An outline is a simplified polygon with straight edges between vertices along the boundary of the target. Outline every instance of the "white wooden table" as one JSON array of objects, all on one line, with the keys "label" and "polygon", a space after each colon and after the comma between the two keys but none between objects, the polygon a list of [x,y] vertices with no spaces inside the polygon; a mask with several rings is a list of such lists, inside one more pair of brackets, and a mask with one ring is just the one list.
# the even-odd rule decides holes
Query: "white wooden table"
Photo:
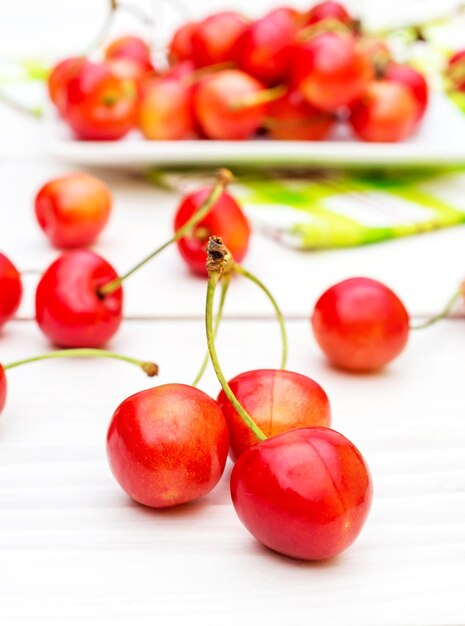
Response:
[{"label": "white wooden table", "polygon": [[[457,626],[465,624],[465,401],[464,397],[465,327],[463,319],[449,320],[428,331],[416,334],[404,355],[382,373],[366,377],[345,375],[328,368],[316,347],[307,321],[314,301],[325,287],[347,276],[365,274],[384,280],[404,299],[414,317],[436,313],[465,273],[464,256],[464,227],[350,251],[298,254],[256,235],[245,265],[266,281],[286,312],[290,337],[290,368],[316,378],[327,390],[333,406],[334,426],[358,444],[371,467],[375,489],[373,510],[358,542],[340,557],[327,563],[307,564],[282,558],[259,546],[239,523],[229,500],[227,471],[219,487],[202,501],[159,513],[133,504],[113,481],[105,457],[105,432],[114,408],[128,395],[153,384],[136,370],[115,362],[58,361],[33,365],[10,372],[8,402],[0,421],[0,624],[10,625],[143,624],[247,625],[252,624],[311,626]],[[203,319],[205,283],[188,275],[174,250],[169,250],[126,285],[126,321],[111,344],[115,350],[157,360],[162,368],[157,383],[191,382],[205,350]],[[44,268],[55,256],[33,220],[32,199],[40,183],[70,168],[48,161],[40,152],[35,124],[0,110],[0,248],[22,268]],[[156,191],[144,182],[101,171],[115,194],[115,215],[96,248],[121,271],[169,234],[176,197]],[[228,376],[257,367],[279,366],[279,334],[268,304],[249,284],[237,280],[232,287],[218,346]],[[26,296],[17,321],[8,325],[0,337],[0,360],[4,362],[50,348],[32,320],[35,277],[26,278]],[[210,370],[201,387],[215,396],[219,388]]]}]

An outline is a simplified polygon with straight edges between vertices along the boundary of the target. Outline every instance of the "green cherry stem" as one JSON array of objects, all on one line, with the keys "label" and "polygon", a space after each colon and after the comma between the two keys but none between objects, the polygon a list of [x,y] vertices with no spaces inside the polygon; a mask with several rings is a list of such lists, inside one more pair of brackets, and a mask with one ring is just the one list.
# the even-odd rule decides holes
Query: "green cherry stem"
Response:
[{"label": "green cherry stem", "polygon": [[227,260],[225,256],[221,259],[211,256],[209,242],[208,252],[209,258],[207,262],[208,276],[209,276],[207,289],[206,310],[205,318],[206,322],[207,344],[212,364],[218,379],[226,395],[244,422],[252,431],[259,440],[265,440],[267,437],[263,432],[255,423],[252,418],[245,410],[239,402],[229,386],[221,369],[215,347],[215,342],[213,326],[213,304],[216,287],[223,274],[225,261]]},{"label": "green cherry stem", "polygon": [[233,111],[238,111],[244,109],[250,108],[271,102],[276,100],[283,96],[287,92],[288,88],[284,85],[278,85],[271,88],[253,92],[245,95],[240,98],[229,103],[229,108]]},{"label": "green cherry stem", "polygon": [[79,349],[69,349],[59,350],[28,358],[16,361],[3,365],[3,370],[8,370],[23,365],[43,360],[59,358],[108,358],[123,361],[138,366],[150,377],[158,375],[158,366],[153,362],[143,361],[127,356],[105,350],[86,348]]},{"label": "green cherry stem", "polygon": [[216,180],[211,192],[207,198],[198,209],[185,224],[178,229],[170,239],[157,248],[133,267],[127,272],[99,288],[98,292],[100,296],[104,297],[109,295],[119,288],[123,282],[147,263],[172,244],[176,242],[184,236],[198,223],[206,216],[221,196],[227,186],[232,180],[232,173],[225,169],[220,169],[217,174]]},{"label": "green cherry stem", "polygon": [[[230,273],[222,277],[221,284],[221,289],[220,300],[218,308],[215,319],[214,326],[213,335],[215,339],[217,335],[221,321],[225,301],[231,278]],[[209,352],[207,351],[203,362],[199,371],[192,384],[193,388],[197,386],[202,378],[208,365],[210,358]]]},{"label": "green cherry stem", "polygon": [[426,328],[447,317],[451,312],[459,300],[463,293],[463,287],[459,287],[454,293],[447,303],[443,310],[439,313],[432,317],[424,321],[417,324],[410,324],[410,330],[420,330]]}]

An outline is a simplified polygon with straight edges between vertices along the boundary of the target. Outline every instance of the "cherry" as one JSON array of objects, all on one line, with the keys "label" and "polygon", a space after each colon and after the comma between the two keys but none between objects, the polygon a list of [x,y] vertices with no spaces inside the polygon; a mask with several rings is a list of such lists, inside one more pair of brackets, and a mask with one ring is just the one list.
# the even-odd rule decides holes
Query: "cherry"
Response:
[{"label": "cherry", "polygon": [[452,83],[453,87],[457,90],[461,91],[465,91],[465,50],[460,50],[451,56],[449,60],[447,65],[446,72]]},{"label": "cherry", "polygon": [[106,225],[110,216],[112,199],[109,189],[100,179],[85,173],[73,173],[49,181],[40,189],[35,199],[35,213],[40,226],[55,247],[62,248],[70,248],[87,246],[93,242]]},{"label": "cherry", "polygon": [[78,74],[72,76],[66,85],[66,103],[65,118],[76,135],[81,139],[94,140],[116,140],[126,135],[133,126],[136,100],[136,88],[133,81],[121,79],[111,73],[108,67],[85,61],[80,67]]},{"label": "cherry", "polygon": [[293,83],[301,92],[308,102],[319,109],[330,112],[336,111],[340,108],[351,104],[362,95],[373,75],[373,70],[369,58],[363,50],[360,44],[353,36],[334,32],[325,32],[314,36],[308,41],[299,45],[295,49],[293,61]]},{"label": "cherry", "polygon": [[388,64],[384,74],[384,78],[389,81],[401,84],[408,88],[411,92],[418,106],[417,115],[417,122],[423,117],[427,108],[429,97],[429,88],[424,76],[412,67],[407,65],[403,65],[392,62]]},{"label": "cherry", "polygon": [[263,90],[263,85],[247,74],[238,70],[225,70],[217,73],[199,83],[194,92],[194,110],[198,121],[206,136],[211,139],[232,140],[248,139],[257,132],[265,115],[265,104],[260,103],[249,106],[241,106],[242,101],[246,97],[255,96]]},{"label": "cherry", "polygon": [[337,2],[327,0],[313,6],[308,12],[305,17],[306,17],[305,22],[309,25],[315,24],[326,20],[337,21],[350,27],[353,25],[353,19],[347,11],[344,6]]},{"label": "cherry", "polygon": [[412,134],[416,128],[419,117],[419,106],[410,88],[398,82],[386,81],[377,81],[370,84],[361,98],[351,109],[349,122],[357,136],[365,141],[376,142],[395,142],[403,140]]},{"label": "cherry", "polygon": [[126,362],[135,365],[144,371],[150,377],[158,375],[158,367],[154,362],[143,361],[127,356],[105,350],[83,348],[85,349],[73,349],[54,351],[20,360],[4,365],[0,364],[0,414],[5,406],[7,390],[7,381],[5,371],[27,364],[39,361],[60,358],[108,358]]},{"label": "cherry", "polygon": [[297,26],[294,19],[282,9],[280,12],[276,11],[250,24],[237,40],[234,51],[234,56],[241,69],[264,83],[276,84],[284,80],[289,72]]},{"label": "cherry", "polygon": [[64,347],[97,347],[105,344],[117,331],[122,321],[123,292],[119,286],[109,294],[104,296],[98,291],[101,286],[115,280],[118,276],[113,267],[97,254],[88,250],[74,250],[59,257],[44,273],[38,285],[36,293],[36,318],[40,328],[54,344]]},{"label": "cherry", "polygon": [[[319,384],[304,375],[284,370],[261,369],[245,372],[230,380],[228,384],[237,399],[247,412],[252,416],[254,421],[263,432],[268,437],[293,429],[314,426],[330,426],[331,415],[328,397]],[[222,390],[216,399],[223,412],[228,424],[231,448],[230,453],[233,459],[237,459],[243,451],[259,441],[244,422]]]},{"label": "cherry", "polygon": [[352,544],[360,533],[370,509],[372,498],[372,484],[368,468],[360,452],[349,440],[339,433],[327,428],[302,428],[277,435],[247,449],[238,459],[231,474],[231,495],[234,507],[240,520],[255,538],[269,548],[280,553],[297,559],[316,560],[331,558],[339,554]]},{"label": "cherry", "polygon": [[105,61],[104,65],[113,75],[122,80],[129,81],[135,84],[137,92],[139,92],[141,82],[152,76],[152,72],[148,71],[142,66],[136,62],[128,58],[116,58]]},{"label": "cherry", "polygon": [[192,111],[192,101],[191,90],[178,78],[171,76],[155,81],[151,81],[144,91],[138,107],[138,125],[146,139],[173,140],[185,139],[194,135],[194,121]]},{"label": "cherry", "polygon": [[[181,256],[192,271],[200,275],[206,275],[205,263],[206,247],[209,237],[215,233],[219,233],[236,261],[240,262],[244,257],[248,249],[251,230],[247,219],[237,202],[229,193],[223,192],[205,217],[191,230],[189,234],[179,239],[177,245]],[[174,224],[174,228],[177,232],[199,209],[211,192],[211,187],[205,187],[189,194],[184,198],[176,212]]]},{"label": "cherry", "polygon": [[137,36],[122,36],[112,41],[105,49],[105,60],[122,59],[126,59],[136,63],[147,71],[153,71],[153,65],[151,59],[151,53],[149,45],[144,40]]},{"label": "cherry", "polygon": [[289,91],[280,98],[270,103],[268,107],[265,125],[270,136],[279,140],[321,140],[327,137],[333,127],[334,121],[334,115],[317,109],[304,100],[303,96],[297,91]]},{"label": "cherry", "polygon": [[4,254],[0,253],[0,328],[14,316],[21,302],[23,291],[21,277],[19,272],[13,264]]},{"label": "cherry", "polygon": [[60,115],[64,116],[66,111],[67,99],[66,89],[69,81],[73,76],[78,74],[85,61],[82,57],[72,57],[59,62],[53,69],[49,75],[47,83],[49,96],[51,100],[57,108]]},{"label": "cherry", "polygon": [[107,437],[107,451],[109,463],[114,476],[124,491],[134,500],[147,506],[159,508],[177,505],[203,496],[214,488],[222,476],[229,447],[229,437],[225,418],[217,403],[203,392],[191,386],[179,384],[164,384],[135,394],[123,401],[115,411],[110,424]]},{"label": "cherry", "polygon": [[168,51],[168,56],[170,65],[174,66],[184,61],[191,61],[193,54],[193,47],[192,38],[197,26],[197,22],[187,22],[179,27],[175,32],[169,44]]},{"label": "cherry", "polygon": [[191,34],[192,50],[191,57],[197,67],[201,67],[230,61],[234,61],[234,47],[238,38],[247,26],[247,21],[235,12],[226,11],[213,14],[203,20],[196,25]]},{"label": "cherry", "polygon": [[319,345],[333,365],[351,371],[366,371],[379,369],[391,361],[401,353],[407,342],[409,335],[409,316],[402,302],[392,290],[380,282],[369,278],[356,278],[345,280],[332,286],[320,297],[315,306],[311,320],[314,334]]}]

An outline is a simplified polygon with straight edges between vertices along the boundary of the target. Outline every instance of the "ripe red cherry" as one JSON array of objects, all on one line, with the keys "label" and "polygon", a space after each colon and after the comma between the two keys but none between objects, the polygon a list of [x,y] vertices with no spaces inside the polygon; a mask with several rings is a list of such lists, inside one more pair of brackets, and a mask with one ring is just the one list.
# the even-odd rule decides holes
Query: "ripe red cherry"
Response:
[{"label": "ripe red cherry", "polygon": [[[191,270],[197,274],[202,275],[207,275],[205,260],[206,256],[206,248],[209,238],[214,235],[220,236],[230,251],[235,261],[240,262],[244,257],[248,248],[250,236],[250,225],[239,205],[229,193],[224,191],[205,218],[197,223],[190,236],[185,236],[178,240],[177,245],[181,255]],[[205,187],[188,194],[181,203],[175,217],[174,228],[175,232],[186,223],[208,197],[211,192],[211,187]]]},{"label": "ripe red cherry", "polygon": [[192,53],[191,57],[197,67],[202,67],[234,60],[234,47],[238,38],[245,29],[247,25],[247,21],[242,17],[236,13],[230,11],[226,11],[211,15],[200,22],[196,26],[193,30],[191,38],[192,44]]},{"label": "ripe red cherry", "polygon": [[326,428],[304,428],[287,432],[263,441],[246,450],[237,461],[231,474],[231,495],[236,512],[240,520],[255,538],[266,546],[284,555],[299,559],[316,560],[331,558],[339,554],[352,544],[360,533],[370,509],[372,497],[372,485],[368,468],[361,454],[353,444],[341,434]]},{"label": "ripe red cherry", "polygon": [[136,63],[146,70],[151,72],[154,68],[151,59],[151,53],[149,45],[142,39],[136,36],[123,36],[116,39],[109,44],[105,50],[105,60],[118,59],[127,59]]},{"label": "ripe red cherry", "polygon": [[298,91],[289,91],[280,98],[270,103],[267,110],[266,125],[270,136],[279,140],[321,140],[327,137],[333,126],[335,120],[333,115],[317,109],[307,102]]},{"label": "ripe red cherry", "polygon": [[187,22],[179,27],[175,32],[169,44],[168,51],[168,57],[171,65],[176,65],[183,61],[188,61],[192,59],[193,51],[192,37],[197,27],[197,22]]},{"label": "ripe red cherry", "polygon": [[409,316],[403,304],[396,294],[381,282],[367,278],[352,278],[336,284],[331,287],[320,297],[315,306],[311,321],[317,342],[332,364],[343,369],[354,371],[366,371],[379,369],[391,361],[401,353],[407,342],[409,334]]},{"label": "ripe red cherry", "polygon": [[308,41],[296,47],[293,59],[293,84],[300,90],[307,101],[317,108],[325,111],[334,112],[341,107],[348,106],[361,96],[373,75],[373,69],[369,58],[363,50],[358,41],[353,36],[330,32],[326,32],[313,37]]},{"label": "ripe red cherry", "polygon": [[99,287],[110,282],[118,276],[114,268],[101,257],[90,250],[75,250],[60,256],[44,273],[38,285],[36,293],[36,319],[42,331],[55,344],[62,347],[101,347],[117,332],[122,320],[123,291],[119,288],[103,298],[98,292]]},{"label": "ripe red cherry", "polygon": [[446,70],[448,74],[452,81],[454,88],[460,91],[465,91],[465,50],[461,50],[452,55],[452,56],[449,60],[448,65]]},{"label": "ripe red cherry", "polygon": [[0,413],[2,412],[6,402],[7,386],[7,382],[5,372],[3,367],[1,363],[0,364]]},{"label": "ripe red cherry", "polygon": [[0,253],[0,329],[9,320],[14,316],[21,302],[23,291],[21,277],[17,269],[9,259],[4,254]]},{"label": "ripe red cherry", "polygon": [[[237,376],[228,383],[232,391],[239,402],[267,437],[294,429],[315,426],[331,426],[331,413],[328,397],[319,384],[304,375],[289,371],[269,369],[248,371]],[[217,401],[222,410],[228,424],[231,445],[230,454],[233,459],[237,459],[241,453],[259,440],[241,418],[223,391],[220,391]]]},{"label": "ripe red cherry", "polygon": [[194,134],[194,121],[192,111],[192,100],[191,89],[176,77],[166,77],[152,82],[145,88],[138,107],[138,126],[146,139],[171,140],[186,139]]},{"label": "ripe red cherry", "polygon": [[49,181],[40,189],[35,199],[35,213],[40,226],[55,247],[62,248],[70,248],[87,246],[95,240],[107,223],[110,216],[112,199],[109,189],[100,179],[85,173],[73,173]]},{"label": "ripe red cherry", "polygon": [[136,100],[136,87],[133,81],[120,78],[111,73],[108,67],[85,61],[82,65],[79,72],[68,81],[66,87],[66,103],[65,118],[74,132],[79,138],[89,140],[116,140],[126,135],[133,126]]},{"label": "ripe red cherry", "polygon": [[53,69],[49,75],[47,83],[49,96],[54,105],[56,106],[60,115],[64,116],[65,114],[67,102],[66,87],[71,77],[78,74],[84,62],[84,59],[80,57],[72,57],[59,62]]},{"label": "ripe red cherry", "polygon": [[240,68],[264,83],[276,84],[284,80],[289,72],[297,26],[294,20],[286,13],[282,11],[272,13],[250,24],[237,40],[234,51],[234,56]]},{"label": "ripe red cherry", "polygon": [[423,117],[427,107],[429,98],[429,92],[428,85],[423,75],[412,67],[407,65],[403,65],[392,62],[387,66],[384,76],[385,80],[401,84],[408,88],[411,92],[418,106],[417,117],[417,122]]},{"label": "ripe red cherry", "polygon": [[228,452],[229,438],[226,422],[220,408],[215,401],[203,392],[193,387],[179,384],[168,384],[140,392],[126,399],[115,411],[110,424],[107,437],[107,453],[112,472],[121,487],[131,498],[144,505],[157,508],[172,506],[187,502],[205,495],[214,488],[222,476]]},{"label": "ripe red cherry", "polygon": [[247,74],[238,70],[225,70],[214,74],[197,85],[194,91],[194,109],[196,117],[202,129],[207,137],[212,139],[231,140],[247,139],[256,133],[262,123],[266,109],[264,104],[236,107],[243,98],[259,92],[263,89],[263,85]]},{"label": "ripe red cherry", "polygon": [[306,15],[306,19],[305,21],[307,25],[315,24],[324,20],[336,20],[350,27],[354,21],[343,5],[337,2],[327,0],[317,4],[310,9]]},{"label": "ripe red cherry", "polygon": [[364,141],[375,142],[395,142],[403,140],[412,134],[418,125],[419,107],[410,89],[401,83],[385,81],[376,81],[369,85],[361,99],[352,108],[350,113],[349,122],[357,136]]}]

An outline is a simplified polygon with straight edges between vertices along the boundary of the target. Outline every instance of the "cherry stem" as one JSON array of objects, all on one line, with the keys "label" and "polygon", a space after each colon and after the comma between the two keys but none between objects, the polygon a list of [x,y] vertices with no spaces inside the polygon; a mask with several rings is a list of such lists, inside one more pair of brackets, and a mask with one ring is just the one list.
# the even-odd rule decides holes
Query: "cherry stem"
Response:
[{"label": "cherry stem", "polygon": [[124,281],[168,247],[183,237],[197,224],[207,215],[221,196],[227,186],[232,180],[233,177],[230,171],[225,169],[220,169],[217,174],[216,181],[209,195],[199,208],[184,225],[179,228],[169,240],[157,248],[127,272],[102,286],[98,290],[98,294],[104,297],[109,295],[119,288]]},{"label": "cherry stem", "polygon": [[238,111],[243,109],[250,108],[274,101],[282,97],[287,91],[287,87],[284,85],[278,85],[271,88],[253,92],[245,95],[238,99],[234,100],[229,103],[229,108],[234,111]]},{"label": "cherry stem", "polygon": [[353,30],[345,24],[334,18],[326,18],[301,30],[297,37],[299,42],[305,42],[317,35],[328,32],[347,34],[351,34]]},{"label": "cherry stem", "polygon": [[86,358],[108,358],[123,361],[138,366],[150,377],[157,376],[159,367],[153,362],[143,361],[127,356],[115,353],[105,350],[84,348],[78,349],[69,349],[59,350],[28,358],[12,362],[3,366],[4,371],[10,369],[23,365],[38,361],[59,358]]},{"label": "cherry stem", "polygon": [[195,69],[192,72],[181,78],[181,82],[186,86],[190,86],[203,79],[203,78],[215,73],[226,70],[233,69],[237,67],[237,63],[233,61],[227,61],[220,63],[212,64],[204,67]]},{"label": "cherry stem", "polygon": [[218,238],[210,238],[208,253],[207,268],[209,277],[207,289],[206,310],[205,318],[206,322],[207,343],[208,349],[212,364],[218,379],[227,397],[244,422],[252,431],[259,440],[265,440],[267,437],[263,432],[255,423],[252,418],[244,409],[232,391],[227,382],[221,369],[215,347],[215,341],[213,327],[213,306],[216,287],[224,272],[227,264],[231,258],[227,249],[223,246],[225,251],[221,260],[217,255],[218,251],[216,249],[211,257],[210,245],[211,239],[216,239],[218,244]]},{"label": "cherry stem", "polygon": [[42,273],[42,271],[37,269],[29,268],[30,269],[26,269],[19,272],[22,276],[27,275],[41,275]]},{"label": "cherry stem", "polygon": [[260,279],[244,268],[235,262],[234,267],[234,271],[240,274],[248,279],[258,286],[266,295],[274,308],[279,323],[282,342],[282,353],[280,369],[284,370],[286,368],[288,349],[286,328],[285,326],[284,317],[280,308],[272,294]]},{"label": "cherry stem", "polygon": [[458,288],[449,300],[443,310],[439,313],[423,322],[416,324],[410,324],[410,330],[420,330],[426,328],[447,317],[451,312],[455,306],[462,294],[462,288]]},{"label": "cherry stem", "polygon": [[[220,300],[218,308],[215,319],[214,326],[213,335],[215,339],[217,335],[219,328],[221,322],[224,305],[227,293],[230,283],[231,274],[226,274],[228,275],[223,276],[221,283],[221,289]],[[203,361],[200,369],[192,384],[193,388],[198,385],[204,374],[208,365],[210,358],[208,350]]]},{"label": "cherry stem", "polygon": [[43,111],[41,107],[29,107],[25,105],[13,98],[8,95],[2,90],[0,90],[0,102],[11,109],[15,110],[17,112],[39,119],[43,116]]}]

